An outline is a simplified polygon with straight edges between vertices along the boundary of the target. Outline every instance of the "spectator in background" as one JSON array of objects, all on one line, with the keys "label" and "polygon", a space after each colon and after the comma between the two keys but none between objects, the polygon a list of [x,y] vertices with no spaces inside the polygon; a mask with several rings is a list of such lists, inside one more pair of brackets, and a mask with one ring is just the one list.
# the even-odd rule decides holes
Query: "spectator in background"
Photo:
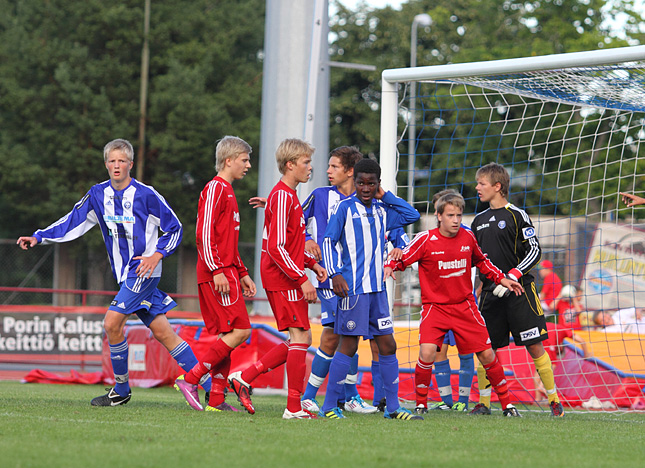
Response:
[{"label": "spectator in background", "polygon": [[580,299],[581,292],[571,285],[565,285],[562,289],[554,305],[557,313],[557,323],[562,327],[578,330],[582,329],[582,325],[580,319],[580,315],[584,310]]},{"label": "spectator in background", "polygon": [[543,260],[540,265],[539,272],[540,277],[542,280],[542,288],[539,295],[545,313],[552,313],[555,308],[555,302],[559,295],[562,289],[562,282],[558,275],[553,270],[553,263],[548,260]]},{"label": "spectator in background", "polygon": [[595,312],[593,319],[593,325],[598,329],[604,329],[613,325],[614,325],[614,321],[611,313],[607,311],[598,310],[600,311]]}]

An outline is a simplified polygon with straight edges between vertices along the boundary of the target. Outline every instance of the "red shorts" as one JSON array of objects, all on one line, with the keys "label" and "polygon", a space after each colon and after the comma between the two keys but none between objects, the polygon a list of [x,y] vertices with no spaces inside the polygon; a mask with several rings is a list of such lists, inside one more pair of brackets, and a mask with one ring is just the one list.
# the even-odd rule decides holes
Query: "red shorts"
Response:
[{"label": "red shorts", "polygon": [[223,272],[228,280],[230,285],[230,290],[229,294],[222,294],[214,290],[214,282],[202,283],[198,284],[199,301],[202,316],[206,327],[211,335],[216,336],[222,333],[227,333],[235,329],[250,329],[251,326],[245,302],[243,298],[238,272],[234,267],[223,269]]},{"label": "red shorts", "polygon": [[457,304],[424,304],[421,313],[421,321],[419,327],[419,342],[435,344],[439,350],[444,342],[444,336],[449,330],[453,331],[457,348],[460,354],[476,353],[492,347],[485,322],[474,301],[468,300]]},{"label": "red shorts", "polygon": [[308,314],[308,304],[304,298],[304,295],[301,289],[293,289],[295,290],[277,291],[266,291],[267,297],[273,312],[277,324],[278,330],[284,331],[290,328],[301,328],[305,330],[309,330],[310,326]]}]

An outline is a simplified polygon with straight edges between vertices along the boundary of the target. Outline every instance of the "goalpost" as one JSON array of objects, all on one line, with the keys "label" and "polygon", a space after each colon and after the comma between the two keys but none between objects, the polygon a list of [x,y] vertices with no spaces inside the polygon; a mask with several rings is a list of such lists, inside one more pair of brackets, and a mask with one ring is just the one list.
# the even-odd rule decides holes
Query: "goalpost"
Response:
[{"label": "goalpost", "polygon": [[[565,339],[554,365],[556,383],[565,405],[590,409],[645,410],[645,316],[640,315],[639,307],[645,307],[645,222],[645,207],[626,208],[619,198],[619,191],[643,195],[645,187],[645,105],[645,46],[484,62],[385,70],[382,77],[381,138],[380,155],[384,186],[411,202],[423,217],[414,227],[416,232],[434,227],[432,194],[447,188],[457,189],[467,199],[463,222],[469,225],[474,215],[486,208],[477,200],[475,171],[484,164],[498,161],[512,174],[509,201],[527,212],[536,226],[544,260],[549,259],[565,285],[571,285],[581,292],[582,320],[589,328],[573,332],[591,348],[591,358],[583,359],[581,344]],[[411,270],[400,276],[394,291],[394,319],[400,325],[397,332],[400,367],[413,369],[418,356],[418,315],[420,299],[417,273]],[[522,348],[509,347],[499,353],[517,402],[545,407],[536,391],[532,363]],[[614,323],[605,328],[594,328],[592,320],[610,316]],[[450,353],[453,374],[460,368],[455,350]],[[414,103],[409,98],[411,85],[416,87]],[[541,287],[541,279],[535,268],[536,284]],[[477,400],[476,383],[470,398]],[[415,399],[413,393],[402,398]]]}]

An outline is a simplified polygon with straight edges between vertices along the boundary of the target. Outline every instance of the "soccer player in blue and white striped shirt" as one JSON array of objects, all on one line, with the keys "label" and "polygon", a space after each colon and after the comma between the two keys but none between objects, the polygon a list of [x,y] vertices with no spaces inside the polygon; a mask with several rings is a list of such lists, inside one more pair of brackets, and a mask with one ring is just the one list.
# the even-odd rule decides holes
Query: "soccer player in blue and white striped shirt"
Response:
[{"label": "soccer player in blue and white striped shirt", "polygon": [[[104,147],[104,162],[109,174],[109,180],[93,186],[69,213],[45,229],[38,230],[31,236],[20,237],[16,243],[25,250],[38,244],[62,243],[78,239],[98,223],[106,247],[114,276],[121,288],[107,310],[104,321],[116,384],[107,394],[93,399],[91,405],[96,406],[115,406],[127,403],[131,397],[128,369],[128,344],[124,334],[125,324],[130,314],[135,313],[152,332],[157,340],[167,348],[171,355],[184,370],[188,371],[198,363],[192,350],[172,329],[165,314],[177,305],[172,298],[157,288],[162,270],[162,259],[175,251],[182,239],[182,224],[167,202],[155,189],[132,178],[130,172],[133,166],[134,151],[128,140],[118,139],[110,142]],[[210,391],[210,379],[206,379],[202,385],[206,391]]]},{"label": "soccer player in blue and white striped shirt", "polygon": [[393,336],[393,326],[384,283],[384,258],[386,243],[386,232],[417,221],[421,215],[406,202],[380,187],[380,166],[373,160],[363,159],[354,166],[354,175],[356,194],[340,202],[329,220],[323,243],[323,257],[335,294],[340,297],[335,324],[335,333],[341,335],[340,345],[331,362],[327,392],[320,416],[334,419],[343,418],[342,412],[336,405],[353,357],[357,350],[359,337],[370,335],[374,337],[379,350],[380,371],[385,389],[387,405],[385,418],[406,420],[422,418],[399,406],[398,395],[399,370],[396,355],[396,343]]}]

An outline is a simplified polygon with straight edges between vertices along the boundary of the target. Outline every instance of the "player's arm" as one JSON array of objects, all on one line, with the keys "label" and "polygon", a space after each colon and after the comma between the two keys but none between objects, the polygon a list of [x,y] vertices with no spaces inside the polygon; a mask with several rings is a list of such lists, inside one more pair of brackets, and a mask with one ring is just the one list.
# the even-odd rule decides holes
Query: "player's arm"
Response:
[{"label": "player's arm", "polygon": [[302,205],[303,213],[305,219],[305,223],[307,227],[306,234],[305,251],[312,255],[317,262],[322,261],[322,253],[320,247],[313,238],[313,237],[310,231],[310,225],[311,219],[315,217],[315,198],[316,190],[314,190],[307,198]]},{"label": "player's arm", "polygon": [[388,255],[388,260],[394,260],[396,261],[401,259],[403,254],[403,250],[410,242],[409,238],[405,232],[403,228],[396,228],[386,233],[387,240],[392,244],[393,248]]},{"label": "player's arm", "polygon": [[326,266],[328,276],[331,280],[333,291],[340,297],[346,297],[349,291],[348,284],[341,274],[342,266],[342,262],[337,247],[343,232],[347,214],[347,210],[338,206],[331,215],[324,234],[322,250],[323,259]]},{"label": "player's arm", "polygon": [[583,352],[583,358],[586,359],[590,358],[592,355],[591,351],[587,343],[580,337],[576,334],[574,334],[576,333],[572,334],[571,339],[580,346]]},{"label": "player's arm", "polygon": [[217,221],[221,219],[223,211],[222,195],[224,187],[220,182],[210,182],[206,187],[200,196],[200,201],[199,210],[196,228],[196,245],[198,254],[212,274],[214,287],[216,291],[222,294],[228,294],[230,291],[230,285],[228,280],[225,275],[221,270],[224,266],[221,260],[220,251],[216,237],[214,227]]},{"label": "player's arm", "polygon": [[159,228],[163,234],[157,240],[156,250],[165,258],[175,252],[181,242],[183,235],[183,227],[178,217],[163,197],[154,190],[154,196],[151,195],[149,205],[150,213],[159,219]]},{"label": "player's arm", "polygon": [[249,199],[249,204],[254,208],[262,208],[262,209],[266,207],[267,199],[268,198],[258,197],[253,197]]},{"label": "player's arm", "polygon": [[20,237],[16,243],[24,250],[39,243],[44,245],[54,243],[59,243],[68,242],[77,239],[83,235],[98,223],[98,218],[92,205],[90,191],[83,198],[76,203],[71,211],[57,221],[46,228],[37,230],[30,236]]},{"label": "player's arm", "polygon": [[428,237],[428,231],[424,231],[416,235],[412,241],[402,250],[401,258],[397,260],[393,258],[389,259],[385,266],[384,273],[384,280],[391,276],[395,279],[394,271],[404,271],[409,266],[421,260],[424,254]]},{"label": "player's arm", "polygon": [[511,278],[507,278],[502,271],[493,264],[483,252],[476,240],[475,236],[471,230],[463,230],[469,234],[471,238],[472,264],[478,268],[481,273],[497,285],[493,292],[494,296],[502,297],[506,296],[508,291],[513,291],[517,296],[525,292],[520,283]]},{"label": "player's arm", "polygon": [[521,243],[521,247],[518,251],[521,257],[521,261],[518,265],[507,272],[508,277],[516,281],[533,268],[537,266],[541,259],[541,248],[538,241],[535,227],[532,224],[526,213],[520,212],[513,212],[516,223],[517,235]]},{"label": "player's arm", "polygon": [[[287,229],[289,217],[293,210],[293,200],[287,197],[284,202],[272,204],[275,208],[275,212],[267,228],[267,253],[275,264],[282,270],[285,275],[294,281],[300,286],[308,280],[304,270],[298,266],[291,256],[286,248]],[[279,194],[274,195],[279,197]]]},{"label": "player's arm", "polygon": [[[386,223],[386,230],[390,231],[396,228],[405,226],[420,220],[420,213],[404,200],[388,191],[383,193],[383,194],[380,198],[387,208],[388,212]],[[380,188],[381,192],[384,189]]]}]

